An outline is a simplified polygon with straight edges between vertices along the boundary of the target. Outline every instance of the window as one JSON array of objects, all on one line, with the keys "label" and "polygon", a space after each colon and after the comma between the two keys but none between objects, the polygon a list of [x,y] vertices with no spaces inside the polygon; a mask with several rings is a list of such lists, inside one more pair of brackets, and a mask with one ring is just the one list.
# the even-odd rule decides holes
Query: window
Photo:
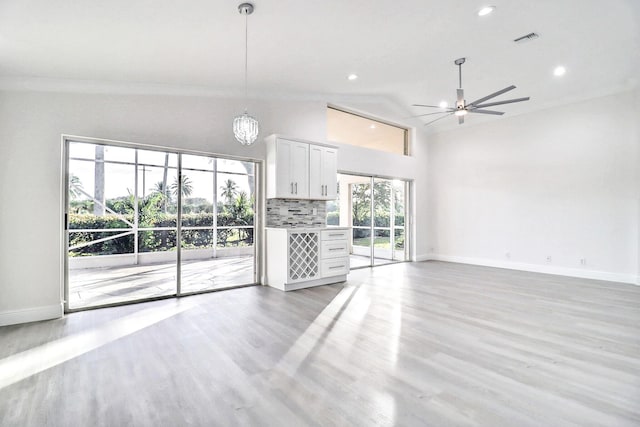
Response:
[{"label": "window", "polygon": [[385,123],[351,113],[328,107],[327,110],[327,136],[328,140],[351,145],[398,154],[408,155],[408,131],[407,129]]}]

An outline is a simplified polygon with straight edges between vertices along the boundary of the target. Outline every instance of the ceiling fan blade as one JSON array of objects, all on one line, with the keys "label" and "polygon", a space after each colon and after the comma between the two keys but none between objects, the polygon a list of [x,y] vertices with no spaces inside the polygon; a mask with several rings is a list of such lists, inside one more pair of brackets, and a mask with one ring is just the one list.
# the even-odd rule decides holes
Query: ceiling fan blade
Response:
[{"label": "ceiling fan blade", "polygon": [[408,117],[406,118],[414,118],[426,116],[438,114],[445,114],[449,111],[440,111],[438,112],[428,113],[424,114],[416,115]]},{"label": "ceiling fan blade", "polygon": [[458,116],[458,123],[460,124],[464,124],[464,116]]},{"label": "ceiling fan blade", "polygon": [[442,108],[439,106],[432,105],[416,104],[412,104],[412,106],[419,107],[437,108]]},{"label": "ceiling fan blade", "polygon": [[516,86],[512,85],[508,87],[493,93],[489,95],[467,104],[469,106],[475,106],[485,101],[500,95],[516,88]]},{"label": "ceiling fan blade", "polygon": [[469,109],[468,112],[471,113],[491,114],[492,115],[502,115],[506,113],[502,112],[489,110],[477,109]]},{"label": "ceiling fan blade", "polygon": [[457,95],[457,103],[458,105],[463,103],[464,101],[464,93],[463,89],[459,88],[460,89],[456,89]]},{"label": "ceiling fan blade", "polygon": [[487,107],[494,106],[511,103],[521,102],[530,100],[530,97],[525,97],[521,98],[507,100],[494,102],[493,103],[479,104],[475,104],[474,107],[479,108],[483,108]]},{"label": "ceiling fan blade", "polygon": [[435,122],[442,119],[443,118],[447,117],[453,114],[453,112],[450,112],[445,115],[436,119],[433,120],[424,124],[424,126],[426,126]]}]

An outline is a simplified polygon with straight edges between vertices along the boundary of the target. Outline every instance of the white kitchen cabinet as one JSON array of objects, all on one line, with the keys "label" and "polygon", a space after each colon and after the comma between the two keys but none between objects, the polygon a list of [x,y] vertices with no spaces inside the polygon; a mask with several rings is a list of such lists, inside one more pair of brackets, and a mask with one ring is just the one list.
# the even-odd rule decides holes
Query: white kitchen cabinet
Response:
[{"label": "white kitchen cabinet", "polygon": [[332,228],[320,230],[320,237],[321,276],[326,277],[344,275],[348,274],[350,268],[349,247],[349,228]]},{"label": "white kitchen cabinet", "polygon": [[337,147],[329,146],[295,139],[278,135],[271,135],[265,139],[267,144],[266,180],[267,198],[326,200],[334,200],[337,196]]},{"label": "white kitchen cabinet", "polygon": [[265,276],[266,284],[281,290],[287,291],[345,281],[349,270],[348,237],[348,229],[332,228],[331,236],[326,228],[275,228],[267,227],[266,232],[266,272]]},{"label": "white kitchen cabinet", "polygon": [[281,138],[277,138],[274,144],[268,144],[267,163],[267,198],[305,199],[309,198],[309,144],[307,143]]},{"label": "white kitchen cabinet", "polygon": [[309,152],[310,161],[309,162],[309,198],[315,200],[334,200],[337,196],[337,148],[315,145],[310,145]]}]

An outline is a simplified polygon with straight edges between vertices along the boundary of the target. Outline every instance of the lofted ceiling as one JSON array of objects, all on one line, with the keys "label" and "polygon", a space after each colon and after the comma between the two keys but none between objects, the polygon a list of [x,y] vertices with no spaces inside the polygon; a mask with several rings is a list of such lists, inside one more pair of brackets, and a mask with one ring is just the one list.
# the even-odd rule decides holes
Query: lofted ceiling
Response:
[{"label": "lofted ceiling", "polygon": [[[475,0],[332,0],[316,1],[284,0],[254,0],[255,12],[249,18],[249,92],[252,97],[289,97],[334,100],[373,97],[385,99],[396,106],[397,117],[389,118],[419,126],[422,119],[405,120],[412,115],[429,111],[410,106],[415,103],[438,104],[442,99],[454,104],[458,78],[454,58],[467,57],[463,70],[463,85],[468,102],[512,84],[518,88],[497,99],[531,96],[531,102],[502,106],[506,117],[565,103],[638,88],[640,64],[640,0],[488,0],[497,10],[482,18],[475,13],[488,2]],[[244,17],[237,12],[239,2],[217,0],[180,2],[164,0],[56,1],[34,0],[0,0],[0,86],[6,88],[28,87],[88,90],[98,87],[138,93],[179,93],[234,96],[243,95]],[[513,39],[531,32],[539,33],[540,38],[517,45]],[[453,117],[432,125],[435,130],[458,126]],[[561,79],[552,75],[555,65],[564,65],[568,72]],[[501,119],[474,115],[466,123]],[[351,72],[360,76],[353,82],[346,79]]]}]

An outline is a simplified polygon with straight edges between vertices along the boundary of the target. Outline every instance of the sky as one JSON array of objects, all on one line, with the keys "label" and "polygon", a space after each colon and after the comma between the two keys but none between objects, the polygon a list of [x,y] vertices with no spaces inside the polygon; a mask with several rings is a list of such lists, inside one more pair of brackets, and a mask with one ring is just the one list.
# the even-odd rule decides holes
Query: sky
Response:
[{"label": "sky", "polygon": [[[192,185],[192,192],[189,197],[206,199],[213,203],[214,177],[214,162],[217,167],[217,190],[218,200],[222,200],[221,187],[227,179],[232,179],[237,185],[239,191],[244,191],[249,195],[249,184],[245,169],[242,163],[236,160],[220,159],[210,157],[182,154],[183,175],[187,176]],[[104,151],[105,167],[105,199],[132,195],[135,187],[135,155],[136,149],[120,147],[106,146]],[[69,148],[69,175],[76,175],[82,184],[82,189],[87,193],[92,195],[94,191],[95,144],[71,142]],[[165,158],[165,152],[138,149],[138,190],[139,198],[152,192],[157,183],[163,181]],[[169,166],[167,182],[169,186],[176,180],[177,172],[178,155],[174,153],[169,153]],[[85,196],[79,196],[78,200],[89,199]],[[133,164],[111,163],[111,162],[129,162]]]}]

